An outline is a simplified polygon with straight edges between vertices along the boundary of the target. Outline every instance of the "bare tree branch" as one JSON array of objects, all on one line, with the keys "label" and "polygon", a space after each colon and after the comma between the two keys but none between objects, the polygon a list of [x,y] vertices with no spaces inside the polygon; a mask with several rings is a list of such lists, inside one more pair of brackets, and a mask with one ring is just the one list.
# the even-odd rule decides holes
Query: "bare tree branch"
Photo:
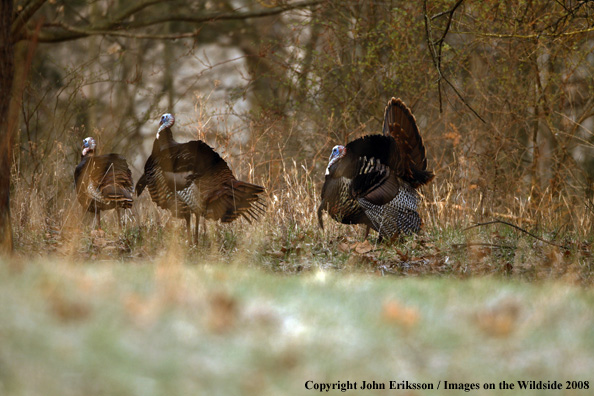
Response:
[{"label": "bare tree branch", "polygon": [[214,22],[226,20],[241,20],[253,18],[258,18],[277,15],[291,10],[318,5],[324,0],[307,0],[268,9],[248,12],[218,12],[208,13],[201,15],[195,15],[184,13],[168,15],[142,21],[137,21],[123,25],[128,28],[140,28],[172,21],[180,22],[197,23]]},{"label": "bare tree branch", "polygon": [[506,245],[502,245],[487,243],[465,243],[461,244],[454,244],[450,245],[452,248],[456,249],[461,248],[465,248],[477,246],[484,247],[490,247],[502,249],[511,249],[513,250],[517,249],[517,246]]},{"label": "bare tree branch", "polygon": [[[423,2],[427,44],[433,62],[438,74],[438,82],[437,80],[440,111],[440,113],[443,112],[443,106],[441,82],[444,81],[451,87],[458,97],[471,112],[484,123],[487,123],[469,104],[458,90],[443,74],[441,62],[443,45],[448,32],[449,32],[454,13],[458,7],[462,4],[463,0],[458,0],[454,6],[448,11],[437,14],[430,18],[429,18],[427,6],[427,0],[424,0]],[[435,41],[432,40],[431,21],[443,15],[448,15],[446,26],[440,38]]]},{"label": "bare tree branch", "polygon": [[[446,14],[449,14],[448,20],[445,28],[441,37],[436,43],[439,47],[439,51],[438,51],[440,59],[441,61],[441,51],[443,47],[443,43],[447,34],[450,30],[451,24],[455,10],[460,6],[463,1],[464,0],[458,0],[458,2],[454,5],[450,11],[446,12]],[[435,17],[435,16],[431,18],[432,21]]]},{"label": "bare tree branch", "polygon": [[566,249],[569,247],[563,245],[557,244],[551,241],[546,240],[537,236],[522,228],[518,226],[508,222],[501,220],[495,220],[482,223],[477,223],[462,230],[466,231],[473,228],[493,224],[503,224],[514,228],[540,241],[554,246]]},{"label": "bare tree branch", "polygon": [[[320,4],[324,0],[305,0],[268,9],[248,12],[213,12],[200,15],[184,14],[169,14],[147,19],[140,18],[136,21],[125,22],[125,20],[145,8],[164,1],[162,0],[149,0],[125,10],[118,14],[115,18],[95,25],[89,24],[85,26],[73,26],[63,22],[45,26],[58,29],[53,31],[47,30],[41,32],[38,39],[40,43],[62,42],[95,35],[103,35],[153,39],[174,39],[195,37],[199,30],[172,35],[159,35],[144,33],[131,33],[123,30],[137,29],[162,24],[168,22],[184,22],[198,24],[228,20],[242,20],[277,15],[291,10],[313,6]],[[31,35],[29,31],[19,39],[30,39]]]},{"label": "bare tree branch", "polygon": [[545,32],[524,35],[520,34],[509,34],[487,33],[477,32],[455,31],[456,34],[472,35],[480,37],[490,38],[511,39],[532,40],[545,37],[548,38],[552,38],[569,37],[577,35],[585,34],[594,32],[594,27],[583,29],[569,32],[557,33],[543,33]]},{"label": "bare tree branch", "polygon": [[168,1],[169,0],[147,0],[133,5],[128,8],[121,11],[113,20],[117,22],[122,21],[140,11],[150,6]]},{"label": "bare tree branch", "polygon": [[12,23],[11,29],[11,33],[13,37],[17,36],[23,27],[47,0],[33,0],[25,6],[21,12],[17,14]]},{"label": "bare tree branch", "polygon": [[125,37],[129,38],[148,39],[175,40],[175,39],[190,38],[198,36],[201,30],[201,28],[195,30],[191,32],[174,34],[152,34],[134,33],[116,30],[87,30],[61,23],[60,26],[65,30],[73,33],[82,37],[86,37],[96,35]]}]

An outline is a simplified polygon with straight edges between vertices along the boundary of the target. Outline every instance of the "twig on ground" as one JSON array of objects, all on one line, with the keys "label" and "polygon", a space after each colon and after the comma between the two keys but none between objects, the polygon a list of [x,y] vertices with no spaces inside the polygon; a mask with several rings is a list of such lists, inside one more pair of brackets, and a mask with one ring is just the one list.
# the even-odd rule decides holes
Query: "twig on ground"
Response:
[{"label": "twig on ground", "polygon": [[465,243],[461,244],[452,244],[451,247],[454,248],[463,248],[475,246],[490,247],[504,249],[510,249],[514,250],[518,247],[517,246],[505,245],[500,245],[488,243]]},{"label": "twig on ground", "polygon": [[496,223],[507,225],[516,229],[542,242],[564,249],[568,249],[568,246],[558,244],[551,241],[546,240],[533,234],[526,230],[518,226],[508,222],[500,220],[492,220],[492,221],[481,223],[476,224],[463,229],[463,232],[473,228],[493,224],[498,224]]}]

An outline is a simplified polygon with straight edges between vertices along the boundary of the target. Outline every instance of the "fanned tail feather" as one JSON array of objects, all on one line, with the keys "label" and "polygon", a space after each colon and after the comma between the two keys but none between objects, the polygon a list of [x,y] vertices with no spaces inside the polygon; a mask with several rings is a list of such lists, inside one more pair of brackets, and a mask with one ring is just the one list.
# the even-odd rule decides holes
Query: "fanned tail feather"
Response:
[{"label": "fanned tail feather", "polygon": [[103,187],[101,191],[101,195],[106,199],[110,201],[116,202],[117,206],[124,208],[132,208],[133,198],[131,192],[121,186],[117,184],[112,184]]},{"label": "fanned tail feather", "polygon": [[401,99],[392,98],[388,103],[385,110],[383,129],[383,134],[391,136],[395,139],[398,145],[400,157],[402,161],[403,169],[402,177],[410,183],[415,188],[427,183],[433,179],[434,175],[431,171],[427,171],[427,165],[426,150],[415,118],[411,111]]},{"label": "fanned tail feather", "polygon": [[264,214],[266,206],[259,195],[265,191],[263,187],[245,182],[233,180],[227,188],[222,189],[209,200],[208,211],[213,213],[213,217],[218,218],[223,222],[231,222],[241,216],[249,222],[256,220]]},{"label": "fanned tail feather", "polygon": [[138,181],[135,187],[136,195],[139,196],[141,195],[143,191],[147,184],[147,176],[145,172]]}]

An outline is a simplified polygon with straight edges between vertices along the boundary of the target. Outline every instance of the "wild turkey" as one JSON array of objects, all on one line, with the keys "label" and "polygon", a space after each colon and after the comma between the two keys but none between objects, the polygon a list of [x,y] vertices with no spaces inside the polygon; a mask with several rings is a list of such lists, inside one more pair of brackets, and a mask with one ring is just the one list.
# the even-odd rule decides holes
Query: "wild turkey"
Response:
[{"label": "wild turkey", "polygon": [[102,210],[116,209],[120,225],[121,221],[119,209],[126,209],[131,207],[133,202],[133,182],[131,173],[125,158],[117,154],[95,155],[96,144],[92,136],[83,139],[81,161],[76,168],[74,175],[77,197],[84,210],[95,214],[96,227],[100,228],[100,214]]},{"label": "wild turkey", "polygon": [[370,227],[377,231],[380,237],[391,239],[397,235],[420,231],[421,220],[417,210],[419,196],[416,189],[432,180],[435,174],[427,170],[427,162],[425,148],[415,118],[408,107],[399,99],[392,98],[385,109],[383,135],[369,135],[355,140],[344,146],[334,146],[330,157],[321,196],[322,200],[318,210],[319,223],[323,230],[322,210],[326,210],[333,219],[344,224],[366,224],[368,233]]},{"label": "wild turkey", "polygon": [[241,216],[249,221],[256,220],[264,210],[264,205],[258,196],[264,192],[264,187],[237,180],[225,161],[209,146],[202,141],[196,140],[185,143],[179,143],[174,140],[171,129],[175,121],[173,115],[167,113],[162,116],[151,154],[145,163],[144,172],[136,186],[136,192],[139,197],[147,186],[151,197],[159,207],[170,210],[174,216],[185,219],[188,233],[188,241],[191,241],[191,217],[193,212],[196,218],[196,239],[198,234],[199,217],[226,222],[231,222]]}]

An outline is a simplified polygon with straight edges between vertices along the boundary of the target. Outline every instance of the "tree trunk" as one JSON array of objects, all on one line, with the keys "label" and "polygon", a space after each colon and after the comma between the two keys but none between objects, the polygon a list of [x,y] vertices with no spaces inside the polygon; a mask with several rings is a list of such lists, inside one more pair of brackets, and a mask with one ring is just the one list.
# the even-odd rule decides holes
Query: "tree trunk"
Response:
[{"label": "tree trunk", "polygon": [[4,254],[12,252],[13,244],[10,210],[10,182],[13,134],[17,121],[9,116],[9,110],[11,101],[14,75],[14,45],[11,33],[11,26],[13,11],[12,0],[0,0],[0,121],[0,167],[0,253]]}]

